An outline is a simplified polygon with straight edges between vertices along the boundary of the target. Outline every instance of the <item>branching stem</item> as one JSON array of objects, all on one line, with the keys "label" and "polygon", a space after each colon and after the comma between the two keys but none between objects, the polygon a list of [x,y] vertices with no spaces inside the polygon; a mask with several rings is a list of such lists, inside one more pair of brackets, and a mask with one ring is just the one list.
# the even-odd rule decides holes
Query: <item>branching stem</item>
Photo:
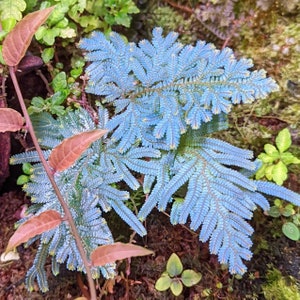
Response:
[{"label": "branching stem", "polygon": [[27,129],[29,132],[36,150],[53,188],[62,207],[65,215],[64,217],[67,221],[76,242],[77,247],[86,270],[87,278],[90,291],[90,296],[91,300],[96,300],[96,291],[94,282],[91,271],[90,264],[83,246],[81,239],[70,211],[56,183],[51,169],[44,156],[34,131],[33,126],[26,108],[24,100],[16,77],[14,67],[9,67],[10,75],[14,85],[18,98],[25,120]]}]

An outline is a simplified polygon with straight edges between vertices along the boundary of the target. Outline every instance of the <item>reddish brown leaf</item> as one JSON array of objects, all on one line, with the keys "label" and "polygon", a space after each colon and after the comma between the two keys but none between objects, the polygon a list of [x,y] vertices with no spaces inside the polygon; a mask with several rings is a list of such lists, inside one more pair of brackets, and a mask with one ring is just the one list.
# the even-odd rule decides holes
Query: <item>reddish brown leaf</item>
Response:
[{"label": "reddish brown leaf", "polygon": [[154,252],[143,247],[132,244],[127,244],[118,242],[113,244],[108,245],[100,246],[94,250],[91,254],[91,259],[93,266],[102,266],[108,263],[110,263],[127,258],[138,256],[143,256],[153,254]]},{"label": "reddish brown leaf", "polygon": [[108,130],[104,130],[97,129],[90,131],[81,133],[67,139],[66,139],[56,147],[53,149],[49,158],[49,164],[55,172],[58,171],[62,171],[68,168],[75,163],[75,162],[88,147],[89,147],[91,143],[102,137]]},{"label": "reddish brown leaf", "polygon": [[17,24],[12,31],[8,34],[3,42],[3,46],[2,50],[3,58],[5,62],[8,66],[16,66],[24,56],[26,51],[28,47],[31,42],[32,38],[36,31],[46,20],[54,8],[54,6],[42,10],[31,13],[27,15],[19,22]]},{"label": "reddish brown leaf", "polygon": [[23,126],[24,122],[23,118],[21,114],[15,110],[10,108],[0,108],[0,132],[15,131],[16,131],[20,130]]},{"label": "reddish brown leaf", "polygon": [[20,226],[9,240],[8,245],[5,252],[8,252],[19,245],[27,241],[31,238],[42,233],[50,230],[58,226],[62,221],[62,217],[57,211],[53,210],[50,210],[43,212],[39,215],[31,218]]}]

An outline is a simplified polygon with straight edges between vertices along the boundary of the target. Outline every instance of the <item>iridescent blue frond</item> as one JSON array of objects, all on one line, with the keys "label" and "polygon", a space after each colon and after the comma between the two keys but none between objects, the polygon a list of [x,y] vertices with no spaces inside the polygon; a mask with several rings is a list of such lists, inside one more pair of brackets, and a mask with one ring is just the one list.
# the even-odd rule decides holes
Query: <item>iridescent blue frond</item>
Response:
[{"label": "iridescent blue frond", "polygon": [[[199,239],[204,242],[209,241],[209,246],[211,253],[217,254],[220,262],[228,264],[230,272],[242,274],[247,270],[243,260],[249,260],[252,255],[250,249],[252,243],[250,237],[254,231],[247,221],[251,219],[255,208],[259,206],[266,210],[270,207],[267,199],[261,194],[267,194],[291,201],[295,206],[299,204],[300,195],[271,183],[251,180],[240,172],[231,168],[238,166],[243,170],[255,170],[256,164],[250,160],[253,156],[251,151],[238,148],[219,140],[203,137],[190,147],[188,146],[172,159],[167,160],[165,155],[165,163],[161,169],[151,193],[142,207],[138,216],[143,220],[156,205],[161,210],[165,210],[168,203],[172,203],[171,213],[170,217],[172,224],[180,224],[188,222],[189,217],[191,230],[196,230],[200,227]],[[187,189],[184,199],[176,198],[176,193],[184,184]]]},{"label": "iridescent blue frond", "polygon": [[[251,72],[252,62],[246,59],[236,60],[231,49],[216,50],[213,45],[199,42],[194,46],[188,45],[184,46],[176,41],[179,34],[171,32],[164,38],[161,28],[154,28],[152,41],[144,40],[137,44],[126,42],[114,32],[108,40],[103,34],[96,33],[89,39],[82,39],[81,48],[89,51],[85,58],[92,64],[87,68],[87,72],[90,77],[88,91],[105,97],[105,102],[113,102],[116,108],[116,114],[108,124],[109,128],[114,129],[113,138],[120,142],[120,149],[132,144],[140,137],[143,144],[143,133],[151,134],[156,139],[165,141],[170,149],[175,149],[179,145],[180,135],[186,131],[189,126],[194,129],[199,129],[204,124],[211,121],[214,115],[229,112],[233,104],[244,102],[248,103],[260,98],[264,98],[270,92],[279,89],[272,79],[266,78],[264,70]],[[156,119],[155,126],[152,126],[154,114]],[[118,108],[121,102],[122,109]]]}]

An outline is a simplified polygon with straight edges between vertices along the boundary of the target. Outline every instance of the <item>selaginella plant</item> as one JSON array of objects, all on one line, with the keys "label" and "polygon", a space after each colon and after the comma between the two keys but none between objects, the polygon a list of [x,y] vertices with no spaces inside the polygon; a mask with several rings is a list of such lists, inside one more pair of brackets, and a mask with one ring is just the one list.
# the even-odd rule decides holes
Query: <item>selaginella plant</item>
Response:
[{"label": "selaginella plant", "polygon": [[[113,237],[105,219],[105,213],[112,209],[140,236],[147,233],[141,222],[148,216],[154,207],[163,211],[170,207],[172,224],[189,222],[191,229],[196,230],[201,227],[199,239],[204,242],[208,241],[211,253],[217,254],[220,262],[229,264],[229,272],[243,274],[247,269],[243,261],[251,258],[251,236],[253,229],[248,223],[257,206],[269,210],[269,203],[265,195],[275,196],[299,205],[300,196],[285,188],[269,182],[250,179],[258,167],[251,151],[238,148],[226,142],[207,136],[211,133],[227,128],[226,116],[234,104],[249,103],[257,99],[266,97],[269,93],[278,89],[276,83],[265,75],[265,71],[249,71],[252,66],[251,60],[246,59],[236,60],[231,49],[216,50],[213,45],[200,41],[194,46],[181,44],[176,41],[178,34],[173,32],[164,37],[161,28],[154,28],[152,41],[143,40],[137,44],[126,42],[119,34],[112,32],[108,38],[102,33],[96,32],[81,41],[80,47],[86,51],[86,59],[91,62],[87,68],[89,83],[87,92],[100,95],[96,118],[83,108],[69,112],[55,119],[47,111],[30,117],[45,156],[50,162],[59,144],[75,135],[102,129],[108,130],[104,135],[93,142],[70,167],[60,169],[61,158],[56,159],[56,164],[52,166],[55,181],[68,205],[88,257],[98,245],[108,245],[113,243]],[[48,288],[44,266],[47,255],[52,255],[52,272],[58,274],[60,264],[65,263],[70,270],[85,271],[74,237],[65,222],[61,222],[58,226],[31,239],[28,243],[40,239],[39,248],[33,265],[27,274],[26,283],[28,288],[32,289],[35,278],[43,292]],[[14,156],[11,160],[14,164],[30,162],[33,169],[29,182],[24,185],[24,189],[31,197],[33,204],[26,212],[33,217],[50,210],[63,214],[62,208],[53,189],[37,154],[34,150]],[[125,205],[130,197],[129,190],[137,190],[142,185],[147,197],[137,216]],[[108,278],[114,275],[114,263],[99,267],[95,265],[92,269],[94,278],[101,274]],[[186,188],[185,198],[176,198],[176,192],[182,187]]]}]

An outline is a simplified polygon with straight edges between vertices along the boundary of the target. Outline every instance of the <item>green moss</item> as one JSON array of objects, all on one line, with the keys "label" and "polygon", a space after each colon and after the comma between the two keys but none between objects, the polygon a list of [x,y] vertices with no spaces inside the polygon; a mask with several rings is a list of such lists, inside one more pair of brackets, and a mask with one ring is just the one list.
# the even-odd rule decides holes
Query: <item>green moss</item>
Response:
[{"label": "green moss", "polygon": [[280,271],[274,268],[274,269],[269,270],[267,274],[267,281],[268,283],[262,287],[264,296],[267,300],[300,300],[300,295],[299,288],[295,282],[294,278],[290,277],[286,278],[282,275]]}]

